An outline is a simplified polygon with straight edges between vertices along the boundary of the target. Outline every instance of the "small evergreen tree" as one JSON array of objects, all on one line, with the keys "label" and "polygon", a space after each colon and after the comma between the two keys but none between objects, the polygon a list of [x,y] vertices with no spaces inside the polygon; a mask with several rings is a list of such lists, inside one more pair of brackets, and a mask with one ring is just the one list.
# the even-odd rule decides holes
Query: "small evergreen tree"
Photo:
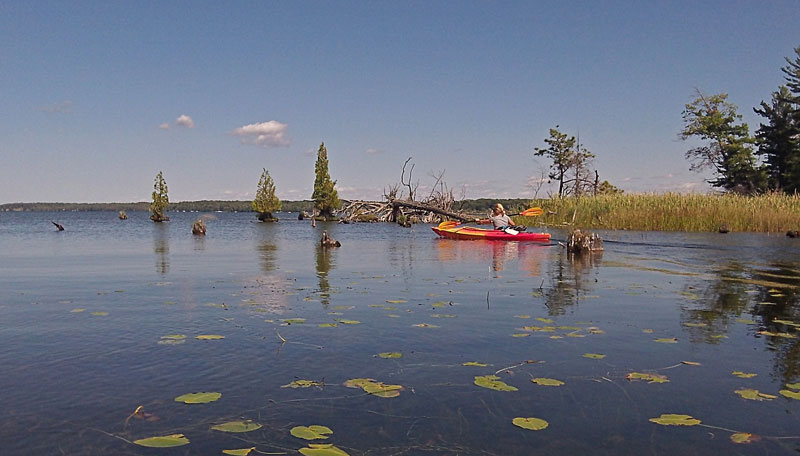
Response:
[{"label": "small evergreen tree", "polygon": [[272,212],[281,210],[281,202],[275,194],[275,186],[269,172],[264,168],[259,182],[255,198],[252,202],[252,208],[257,214],[258,219],[262,221],[278,221],[272,216]]},{"label": "small evergreen tree", "polygon": [[557,180],[559,184],[558,191],[558,197],[560,198],[564,196],[565,189],[564,185],[567,173],[571,167],[574,160],[576,140],[574,136],[568,138],[567,134],[559,132],[558,127],[549,129],[550,137],[543,141],[549,146],[546,148],[534,148],[536,156],[546,156],[552,160],[549,177],[551,179]]},{"label": "small evergreen tree", "polygon": [[164,212],[167,208],[169,204],[168,191],[167,185],[164,179],[161,171],[155,176],[154,190],[152,193],[152,202],[150,205],[150,210],[152,214],[150,219],[157,222],[169,221],[169,217],[164,215]]},{"label": "small evergreen tree", "polygon": [[325,219],[332,217],[334,210],[338,209],[341,203],[338,197],[338,194],[335,188],[336,181],[332,181],[329,174],[327,152],[323,141],[319,148],[315,168],[315,178],[314,189],[311,197],[314,201],[315,209],[319,211],[319,215]]}]

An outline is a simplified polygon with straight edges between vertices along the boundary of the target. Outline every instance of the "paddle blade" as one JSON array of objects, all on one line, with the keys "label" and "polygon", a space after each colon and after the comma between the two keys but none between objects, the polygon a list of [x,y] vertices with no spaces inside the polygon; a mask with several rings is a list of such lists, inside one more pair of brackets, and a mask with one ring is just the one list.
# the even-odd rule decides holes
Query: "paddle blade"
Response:
[{"label": "paddle blade", "polygon": [[538,216],[542,215],[544,212],[542,208],[538,207],[534,207],[532,208],[526,209],[526,210],[520,213],[520,215],[529,217]]},{"label": "paddle blade", "polygon": [[454,227],[459,225],[459,221],[450,220],[449,221],[445,221],[441,222],[438,226],[439,229],[449,229],[454,228]]}]

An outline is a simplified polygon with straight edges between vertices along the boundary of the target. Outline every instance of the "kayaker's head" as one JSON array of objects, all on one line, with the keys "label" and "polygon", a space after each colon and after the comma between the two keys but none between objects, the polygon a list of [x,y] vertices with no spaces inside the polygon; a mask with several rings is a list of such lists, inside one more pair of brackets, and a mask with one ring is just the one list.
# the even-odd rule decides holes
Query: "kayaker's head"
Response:
[{"label": "kayaker's head", "polygon": [[492,209],[493,215],[500,215],[505,213],[505,209],[501,203],[496,203],[493,207]]}]

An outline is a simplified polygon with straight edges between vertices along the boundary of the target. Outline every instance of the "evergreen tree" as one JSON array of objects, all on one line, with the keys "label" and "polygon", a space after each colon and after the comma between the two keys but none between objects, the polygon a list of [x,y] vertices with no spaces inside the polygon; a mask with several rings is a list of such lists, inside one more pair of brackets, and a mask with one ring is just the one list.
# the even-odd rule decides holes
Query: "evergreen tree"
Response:
[{"label": "evergreen tree", "polygon": [[167,185],[164,179],[161,171],[160,170],[155,179],[154,186],[154,190],[152,193],[152,202],[150,205],[150,210],[152,214],[150,219],[156,222],[168,221],[169,217],[164,215],[164,212],[167,208],[169,204],[168,191]]},{"label": "evergreen tree", "polygon": [[793,114],[797,105],[791,102],[792,95],[787,86],[781,86],[778,91],[773,93],[771,105],[762,101],[759,108],[754,108],[755,112],[766,119],[767,123],[762,123],[756,134],[759,144],[758,153],[763,156],[767,167],[770,188],[791,193],[800,190],[800,125]]},{"label": "evergreen tree", "polygon": [[275,193],[275,186],[269,172],[264,168],[259,182],[255,198],[252,202],[252,208],[257,214],[258,219],[262,221],[274,221],[278,220],[272,216],[272,212],[281,210],[281,202],[277,197]]},{"label": "evergreen tree", "polygon": [[697,171],[710,168],[714,171],[716,177],[708,182],[712,185],[726,190],[749,194],[761,191],[766,187],[766,174],[764,168],[758,165],[752,146],[753,140],[749,135],[749,129],[746,123],[735,124],[743,117],[737,113],[737,106],[727,102],[727,94],[722,93],[705,97],[698,89],[697,97],[692,103],[686,104],[682,115],[685,125],[679,136],[684,140],[697,136],[707,144],[690,149],[685,155],[691,162],[690,170]]},{"label": "evergreen tree", "polygon": [[333,211],[337,209],[341,204],[335,187],[336,181],[332,181],[329,174],[327,152],[323,141],[319,148],[315,168],[315,178],[314,189],[311,197],[314,201],[315,205],[315,209],[319,211],[319,215],[325,219],[332,217]]}]

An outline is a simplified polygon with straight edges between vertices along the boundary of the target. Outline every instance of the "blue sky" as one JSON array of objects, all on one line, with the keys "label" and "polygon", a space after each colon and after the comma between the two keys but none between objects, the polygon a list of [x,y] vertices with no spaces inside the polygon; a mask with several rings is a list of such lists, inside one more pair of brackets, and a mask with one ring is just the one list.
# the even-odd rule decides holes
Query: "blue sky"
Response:
[{"label": "blue sky", "polygon": [[532,156],[554,126],[579,138],[597,157],[593,163],[602,178],[630,192],[707,191],[703,175],[690,172],[683,153],[692,145],[678,140],[683,106],[692,100],[696,87],[707,93],[727,92],[753,131],[761,119],[751,111],[783,82],[780,68],[800,43],[800,1],[678,1],[662,2],[484,1],[358,2],[330,1],[54,2],[0,1],[0,203],[46,201],[97,202],[149,200],[156,172],[163,171],[173,201],[208,199],[252,199],[263,167],[269,169],[281,199],[308,199],[312,191],[317,147],[324,141],[329,155],[331,176],[343,198],[381,199],[384,189],[399,181],[403,161],[413,156],[414,179],[425,194],[439,171],[458,197],[532,197],[546,160]]}]

